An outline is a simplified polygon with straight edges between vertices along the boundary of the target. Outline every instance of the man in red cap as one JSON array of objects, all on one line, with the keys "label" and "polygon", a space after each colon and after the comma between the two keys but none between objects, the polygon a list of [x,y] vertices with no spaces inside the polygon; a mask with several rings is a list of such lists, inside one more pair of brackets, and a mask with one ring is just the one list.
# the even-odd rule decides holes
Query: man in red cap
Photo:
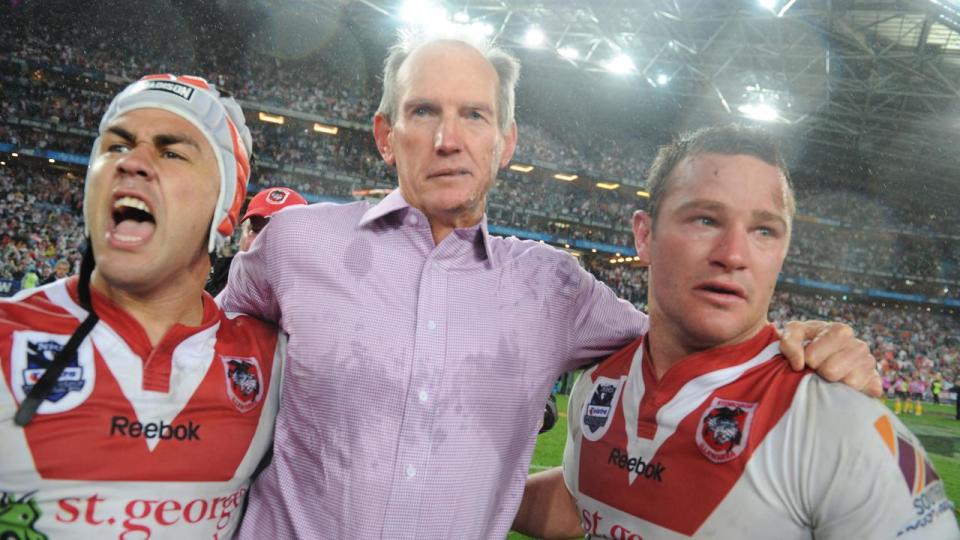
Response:
[{"label": "man in red cap", "polygon": [[244,252],[248,250],[260,232],[266,225],[273,214],[289,206],[306,205],[307,201],[293,189],[285,187],[275,187],[262,190],[250,200],[246,212],[241,220],[240,252]]},{"label": "man in red cap", "polygon": [[210,269],[210,255],[232,235],[245,196],[250,167],[251,138],[238,104],[199,77],[154,75],[131,84],[114,98],[103,117],[87,171],[83,208],[88,244],[79,276],[32,289],[0,302],[0,504],[16,521],[0,520],[0,538],[10,531],[32,538],[230,538],[236,528],[252,474],[271,445],[285,341],[275,327],[247,316],[225,313],[202,288]]},{"label": "man in red cap", "polygon": [[[304,205],[309,203],[295,190],[285,187],[273,187],[264,189],[252,198],[248,204],[246,213],[242,217],[240,225],[241,229],[239,245],[239,252],[248,251],[259,234],[269,221],[271,216],[277,212],[291,206]],[[215,262],[205,288],[211,295],[217,296],[227,284],[230,268],[233,258],[233,254],[218,258]]]}]

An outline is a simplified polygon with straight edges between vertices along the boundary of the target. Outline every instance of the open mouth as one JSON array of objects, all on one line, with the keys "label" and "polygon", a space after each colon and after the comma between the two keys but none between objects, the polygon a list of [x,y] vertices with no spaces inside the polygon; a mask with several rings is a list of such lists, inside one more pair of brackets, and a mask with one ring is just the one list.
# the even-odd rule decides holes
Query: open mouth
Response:
[{"label": "open mouth", "polygon": [[151,210],[144,200],[129,195],[120,197],[114,200],[112,208],[112,226],[109,234],[113,240],[122,244],[137,244],[145,242],[155,232],[156,222]]}]

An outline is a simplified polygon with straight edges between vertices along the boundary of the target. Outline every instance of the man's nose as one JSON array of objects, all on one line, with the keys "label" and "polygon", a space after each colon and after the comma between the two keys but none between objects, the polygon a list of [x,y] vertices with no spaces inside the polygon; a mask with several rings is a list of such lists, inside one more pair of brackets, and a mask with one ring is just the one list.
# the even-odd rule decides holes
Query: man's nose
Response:
[{"label": "man's nose", "polygon": [[134,176],[144,178],[151,178],[154,173],[154,169],[150,155],[146,144],[133,145],[122,157],[116,161],[116,166],[118,171],[127,176]]},{"label": "man's nose", "polygon": [[435,136],[434,146],[437,152],[444,155],[459,152],[462,148],[462,136],[460,122],[458,118],[454,117],[445,117],[438,127]]},{"label": "man's nose", "polygon": [[723,267],[728,271],[739,270],[745,268],[748,258],[748,252],[749,246],[748,242],[747,231],[740,227],[736,226],[732,226],[724,229],[711,253],[711,263],[719,265]]}]

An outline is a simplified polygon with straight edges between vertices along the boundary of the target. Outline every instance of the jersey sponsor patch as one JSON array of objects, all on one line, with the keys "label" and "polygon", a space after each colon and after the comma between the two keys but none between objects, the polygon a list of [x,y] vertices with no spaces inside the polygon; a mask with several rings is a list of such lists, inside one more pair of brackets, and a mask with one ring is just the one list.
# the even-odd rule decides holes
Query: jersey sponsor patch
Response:
[{"label": "jersey sponsor patch", "polygon": [[619,400],[623,379],[614,379],[600,376],[594,383],[589,401],[585,402],[581,416],[583,436],[589,440],[596,441],[604,435],[614,415],[615,408]]},{"label": "jersey sponsor patch", "polygon": [[258,361],[253,357],[244,357],[220,356],[225,372],[226,387],[227,395],[240,412],[247,412],[255,407],[263,397],[263,378]]},{"label": "jersey sponsor patch", "polygon": [[954,506],[947,496],[943,482],[934,469],[930,460],[923,448],[906,432],[900,431],[907,429],[901,425],[895,425],[888,415],[884,414],[877,418],[873,425],[891,456],[897,463],[902,477],[913,499],[914,517],[898,534],[898,536],[925,528],[939,522],[940,516],[953,516]]},{"label": "jersey sponsor patch", "polygon": [[874,422],[874,426],[893,458],[897,460],[902,475],[906,483],[907,488],[914,495],[920,495],[927,486],[941,480],[939,476],[934,469],[923,449],[913,444],[910,439],[896,432],[890,419],[886,415],[882,415]]},{"label": "jersey sponsor patch", "polygon": [[696,434],[696,443],[701,452],[709,459],[716,463],[723,463],[734,459],[741,454],[746,446],[753,417],[758,404],[723,399],[715,397],[702,416]]},{"label": "jersey sponsor patch", "polygon": [[[14,332],[11,353],[11,385],[18,402],[22,402],[33,387],[52,363],[56,355],[68,341],[71,336],[33,331]],[[85,401],[91,394],[95,381],[95,370],[92,348],[89,339],[85,339],[67,364],[50,393],[38,409],[38,414],[48,414],[64,412],[73,409]]]}]

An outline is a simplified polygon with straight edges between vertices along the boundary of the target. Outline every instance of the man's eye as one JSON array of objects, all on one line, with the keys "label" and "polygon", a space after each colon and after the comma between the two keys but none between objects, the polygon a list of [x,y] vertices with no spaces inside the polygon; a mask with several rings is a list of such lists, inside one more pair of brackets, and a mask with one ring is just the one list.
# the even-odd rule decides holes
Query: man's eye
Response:
[{"label": "man's eye", "polygon": [[773,228],[763,226],[765,227],[760,227],[756,230],[761,236],[774,238],[779,237],[779,231]]},{"label": "man's eye", "polygon": [[716,222],[713,218],[712,218],[704,216],[700,216],[696,218],[696,222],[699,224],[706,226],[711,226],[717,223]]},{"label": "man's eye", "polygon": [[412,112],[413,117],[414,116],[425,116],[429,114],[430,110],[426,107],[416,107]]},{"label": "man's eye", "polygon": [[485,118],[481,112],[475,110],[468,112],[468,118],[472,120],[481,120]]},{"label": "man's eye", "polygon": [[168,159],[175,159],[184,160],[185,158],[181,155],[175,152],[168,150],[164,150],[161,155],[165,158]]},{"label": "man's eye", "polygon": [[120,153],[124,153],[129,150],[129,146],[125,144],[117,143],[116,144],[112,144],[107,147],[107,152]]}]

